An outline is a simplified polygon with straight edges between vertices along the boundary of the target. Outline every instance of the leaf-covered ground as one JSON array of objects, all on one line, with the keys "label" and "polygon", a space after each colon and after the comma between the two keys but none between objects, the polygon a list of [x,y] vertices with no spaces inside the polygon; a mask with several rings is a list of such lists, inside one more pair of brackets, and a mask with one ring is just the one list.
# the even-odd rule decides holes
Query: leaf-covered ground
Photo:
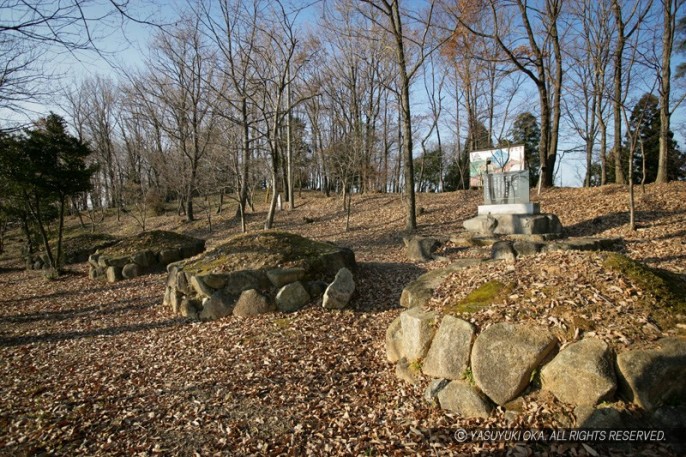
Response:
[{"label": "leaf-covered ground", "polygon": [[[358,262],[358,291],[351,311],[326,312],[316,303],[298,313],[246,319],[229,318],[200,324],[177,318],[161,307],[165,275],[148,275],[110,285],[87,280],[85,265],[79,265],[61,279],[49,282],[38,273],[12,269],[16,259],[2,259],[0,274],[0,455],[359,455],[547,455],[673,455],[668,448],[606,450],[591,443],[529,447],[512,443],[458,444],[453,435],[458,428],[507,425],[505,412],[499,410],[488,420],[466,420],[438,410],[422,401],[423,386],[410,386],[396,379],[391,365],[385,361],[384,336],[388,324],[399,314],[398,301],[403,286],[425,271],[442,265],[438,262],[415,263],[405,260],[402,241],[403,203],[397,195],[372,194],[353,198],[349,232],[344,231],[346,215],[339,199],[303,194],[295,211],[278,213],[276,227],[354,248]],[[625,236],[628,256],[682,275],[685,271],[686,184],[675,183],[665,186],[647,186],[647,195],[638,197],[639,232],[626,233],[626,194],[620,187],[588,190],[553,189],[540,197],[543,211],[556,212],[572,234],[591,236]],[[474,214],[481,195],[477,191],[418,196],[420,233],[451,234],[461,230],[461,221]],[[582,295],[556,277],[553,267],[566,268],[562,254],[538,256],[531,267],[521,261],[522,277],[546,270],[537,281],[546,298],[533,291],[531,297],[562,302]],[[569,408],[542,394],[527,397],[513,426],[565,426],[573,416]],[[211,247],[239,229],[229,210],[214,217],[212,235],[203,221],[182,225],[176,214],[149,219],[150,228],[174,229],[206,238]],[[610,292],[598,290],[598,305],[621,316],[622,299],[633,285],[619,283]],[[492,270],[476,270],[463,284],[451,283],[457,294],[493,274]],[[249,230],[256,230],[263,224],[265,207],[258,205],[256,214],[248,214]],[[611,330],[606,314],[590,317],[597,332]],[[120,236],[132,228],[110,221],[110,232]],[[480,255],[484,252],[455,249],[450,256]],[[576,268],[596,268],[582,259]],[[523,292],[520,309],[528,306]],[[518,276],[503,264],[506,274]],[[553,294],[544,284],[555,284]]]}]

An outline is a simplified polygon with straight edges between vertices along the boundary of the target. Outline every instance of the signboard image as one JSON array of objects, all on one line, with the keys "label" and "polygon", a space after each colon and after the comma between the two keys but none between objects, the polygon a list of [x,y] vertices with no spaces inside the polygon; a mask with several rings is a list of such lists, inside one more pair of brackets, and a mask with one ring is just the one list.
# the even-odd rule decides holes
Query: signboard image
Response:
[{"label": "signboard image", "polygon": [[476,151],[470,153],[470,187],[482,187],[482,175],[488,173],[500,173],[514,171],[521,171],[525,169],[524,145],[507,147]]}]

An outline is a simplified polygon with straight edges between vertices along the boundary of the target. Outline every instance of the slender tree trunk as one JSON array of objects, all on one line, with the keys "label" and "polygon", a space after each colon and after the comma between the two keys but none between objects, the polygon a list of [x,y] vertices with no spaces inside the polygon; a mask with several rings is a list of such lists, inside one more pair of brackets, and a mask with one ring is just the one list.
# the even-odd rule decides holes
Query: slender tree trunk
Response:
[{"label": "slender tree trunk", "polygon": [[[630,215],[629,228],[632,232],[636,230],[635,215],[634,187],[633,172],[633,156],[634,148],[632,145],[631,149],[631,153],[629,159],[629,171],[628,169],[629,175],[628,183],[629,185],[629,211]],[[638,131],[635,135],[641,135]]]},{"label": "slender tree trunk", "polygon": [[51,268],[56,271],[56,261],[49,243],[49,236],[45,228],[43,221],[39,198],[34,194],[35,201],[35,205],[31,205],[31,198],[24,190],[24,197],[30,212],[38,227],[48,259],[48,262]]},{"label": "slender tree trunk", "polygon": [[551,11],[551,16],[555,18],[552,22],[551,29],[551,35],[555,60],[555,73],[553,83],[553,100],[550,139],[547,155],[546,165],[548,170],[547,178],[545,184],[549,187],[554,186],[554,173],[557,156],[559,129],[561,114],[561,97],[563,77],[562,60],[562,55],[560,47],[557,26],[557,18],[560,13],[561,4],[554,2],[555,11]]},{"label": "slender tree trunk", "polygon": [[289,204],[288,207],[289,211],[295,209],[294,193],[293,170],[293,162],[291,140],[291,93],[290,70],[290,61],[287,65],[287,79],[286,92],[287,108],[288,110],[286,120],[286,147],[287,165],[286,169],[287,173],[288,200]]},{"label": "slender tree trunk", "polygon": [[417,227],[415,210],[416,210],[414,182],[413,147],[411,118],[410,95],[409,91],[410,81],[407,71],[407,65],[404,48],[402,27],[398,2],[394,1],[392,5],[393,24],[395,29],[394,34],[396,42],[396,50],[401,83],[400,92],[403,126],[403,137],[404,142],[403,147],[403,159],[405,187],[407,193],[406,208],[406,216],[405,229],[408,231],[414,231]]},{"label": "slender tree trunk", "polygon": [[188,185],[186,195],[186,221],[191,223],[194,219],[193,196],[195,178],[196,180],[196,168],[197,166],[194,162],[191,166],[191,176]]},{"label": "slender tree trunk", "polygon": [[55,262],[53,266],[57,275],[61,272],[63,260],[62,259],[63,255],[62,248],[64,224],[64,220],[66,201],[67,196],[61,195],[59,200],[60,200],[58,227],[57,239],[56,254]]},{"label": "slender tree trunk", "polygon": [[669,181],[668,171],[670,136],[670,123],[671,119],[670,102],[671,57],[673,45],[677,5],[673,4],[674,0],[663,0],[663,30],[662,63],[659,93],[660,97],[660,125],[659,148],[658,168],[657,172],[656,183],[665,183]]},{"label": "slender tree trunk", "polygon": [[278,149],[276,133],[277,131],[275,127],[273,133],[274,137],[270,139],[271,143],[271,163],[272,195],[266,221],[264,227],[267,230],[273,227],[274,220],[277,203],[279,197],[279,193],[277,190],[278,182],[277,184],[278,174]]},{"label": "slender tree trunk", "polygon": [[600,104],[600,98],[603,95],[599,93],[598,96],[598,101],[596,107],[597,113],[597,117],[600,128],[600,152],[601,168],[600,185],[603,186],[607,184],[607,125],[601,111]]},{"label": "slender tree trunk", "polygon": [[241,101],[242,129],[242,137],[243,142],[242,146],[243,152],[241,172],[241,183],[239,199],[240,204],[236,212],[240,212],[240,208],[245,208],[248,192],[248,186],[249,166],[251,157],[250,144],[250,137],[248,113],[247,98],[243,97]]},{"label": "slender tree trunk", "polygon": [[621,158],[622,124],[621,112],[622,106],[622,64],[625,41],[624,23],[621,16],[621,7],[616,0],[613,3],[613,10],[617,27],[617,41],[614,58],[614,98],[613,102],[614,120],[614,137],[613,156],[615,172],[615,183],[620,184],[626,184]]}]

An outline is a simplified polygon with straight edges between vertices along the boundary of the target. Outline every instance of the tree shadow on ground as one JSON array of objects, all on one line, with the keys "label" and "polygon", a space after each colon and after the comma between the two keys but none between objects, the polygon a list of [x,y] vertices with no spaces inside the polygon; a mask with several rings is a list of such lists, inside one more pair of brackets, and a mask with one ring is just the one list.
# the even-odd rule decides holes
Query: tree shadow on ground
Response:
[{"label": "tree shadow on ground", "polygon": [[[75,290],[59,291],[42,295],[33,295],[29,297],[12,299],[0,300],[0,304],[13,303],[24,301],[44,300],[46,299],[63,298],[71,296],[78,296],[83,295],[84,291],[85,290],[77,289]],[[132,285],[120,280],[120,283],[100,286],[101,287],[90,288],[86,291],[89,293],[95,293],[108,292],[121,289],[126,289]]]},{"label": "tree shadow on ground", "polygon": [[427,270],[411,263],[359,262],[355,277],[356,281],[356,293],[353,299],[353,309],[357,312],[382,312],[400,307],[400,297],[404,287]]},{"label": "tree shadow on ground", "polygon": [[141,332],[173,327],[185,324],[189,322],[187,318],[174,318],[161,321],[147,323],[133,324],[81,331],[76,331],[49,333],[34,335],[24,335],[18,336],[0,337],[0,347],[10,347],[43,343],[52,343],[103,336],[115,336],[128,333],[137,332]]},{"label": "tree shadow on ground", "polygon": [[[84,317],[97,315],[102,316],[116,314],[121,312],[137,310],[140,311],[154,305],[160,298],[157,294],[134,299],[128,298],[111,303],[104,303],[90,306],[83,308],[78,308],[56,311],[38,312],[0,317],[0,323],[10,323],[19,324],[43,321],[58,322]],[[138,304],[131,304],[132,301],[143,302]],[[128,304],[125,306],[119,306],[117,305]]]},{"label": "tree shadow on ground", "polygon": [[[607,230],[623,226],[629,223],[629,212],[613,212],[564,227],[564,233],[569,236],[595,236]],[[651,223],[658,220],[679,214],[684,214],[686,211],[635,211],[635,217],[637,224]]]}]

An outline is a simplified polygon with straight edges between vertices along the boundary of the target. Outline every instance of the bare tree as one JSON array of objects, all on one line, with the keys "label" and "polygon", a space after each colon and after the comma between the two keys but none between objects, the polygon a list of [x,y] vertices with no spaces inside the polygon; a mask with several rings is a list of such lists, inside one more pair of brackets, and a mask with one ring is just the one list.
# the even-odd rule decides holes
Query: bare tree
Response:
[{"label": "bare tree", "polygon": [[272,229],[279,196],[278,189],[278,177],[281,148],[280,134],[284,126],[284,121],[290,114],[293,108],[314,95],[300,96],[288,101],[286,92],[289,85],[294,83],[309,60],[309,55],[302,45],[296,25],[298,12],[288,13],[282,3],[278,2],[269,11],[270,18],[258,26],[257,48],[260,61],[255,67],[254,80],[258,87],[254,100],[260,112],[261,119],[259,132],[267,141],[270,151],[272,196],[264,228]]},{"label": "bare tree", "polygon": [[614,136],[613,156],[615,173],[615,182],[622,184],[626,183],[621,156],[622,126],[622,107],[626,99],[626,94],[623,75],[625,69],[623,61],[627,41],[637,32],[650,10],[653,0],[633,0],[629,2],[623,2],[619,0],[612,0],[612,8],[616,30],[616,41],[613,56],[614,71],[613,76],[613,94]]},{"label": "bare tree", "polygon": [[214,69],[214,57],[206,47],[199,30],[198,18],[186,17],[173,31],[157,34],[150,62],[151,71],[147,79],[152,83],[149,88],[164,111],[164,120],[161,127],[186,159],[186,187],[184,196],[186,218],[189,222],[194,220],[193,199],[200,160],[207,151],[211,137],[217,118],[215,110],[215,96],[208,81],[212,80]]},{"label": "bare tree", "polygon": [[661,64],[658,68],[659,73],[658,76],[659,83],[658,88],[660,103],[660,127],[659,150],[658,168],[656,182],[661,183],[666,183],[669,179],[668,169],[669,157],[670,152],[669,147],[671,141],[670,132],[671,117],[674,107],[670,105],[671,89],[671,59],[674,43],[676,27],[676,17],[679,10],[684,4],[684,0],[660,0],[660,5],[662,9],[663,22],[662,33],[662,47]]},{"label": "bare tree", "polygon": [[[558,25],[562,12],[563,0],[543,0],[532,4],[524,0],[515,0],[505,3],[495,0],[487,0],[484,5],[490,13],[491,19],[489,28],[480,27],[484,24],[472,22],[475,4],[465,0],[457,2],[458,6],[453,12],[461,25],[474,34],[495,41],[510,61],[534,83],[538,91],[541,116],[541,138],[539,149],[541,168],[540,182],[545,186],[552,186],[557,155],[562,84],[562,55]],[[515,10],[521,23],[521,34],[518,34],[505,23],[511,19],[507,9]]]},{"label": "bare tree", "polygon": [[[407,196],[405,230],[412,231],[417,229],[414,176],[412,126],[410,95],[410,89],[411,81],[423,64],[426,58],[447,40],[447,36],[442,40],[429,44],[431,26],[434,21],[435,1],[428,2],[427,11],[416,13],[401,9],[400,0],[382,0],[378,2],[370,0],[362,0],[372,8],[379,11],[385,20],[383,25],[374,15],[366,13],[371,20],[378,24],[393,37],[395,44],[396,61],[399,74],[399,89],[403,128],[403,158],[405,189]],[[404,30],[406,18],[421,15],[425,18],[421,23],[421,29],[407,34]],[[415,62],[411,64],[405,46],[413,46],[417,54]]]},{"label": "bare tree", "polygon": [[[83,51],[97,52],[101,57],[108,57],[103,45],[104,39],[128,22],[155,25],[151,13],[144,13],[127,0],[0,0],[0,109],[8,109],[16,113],[28,110],[26,103],[35,103],[54,93],[46,88],[48,82],[52,82],[61,75],[52,70],[55,59],[62,53],[73,55]],[[150,10],[151,4],[146,4],[146,9]]]}]

